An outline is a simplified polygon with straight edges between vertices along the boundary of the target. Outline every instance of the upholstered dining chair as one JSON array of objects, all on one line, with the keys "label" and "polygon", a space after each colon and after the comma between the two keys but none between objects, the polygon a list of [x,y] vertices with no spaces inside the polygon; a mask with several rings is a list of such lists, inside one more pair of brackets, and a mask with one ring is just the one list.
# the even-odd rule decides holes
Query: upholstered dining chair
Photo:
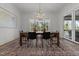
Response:
[{"label": "upholstered dining chair", "polygon": [[[36,32],[28,32],[28,39],[27,37],[29,44],[29,45],[33,45],[34,43],[36,46],[36,42],[34,41],[36,38]],[[31,44],[31,43],[32,43],[33,44]]]},{"label": "upholstered dining chair", "polygon": [[[43,39],[44,39],[43,44],[45,42],[45,46],[47,47],[49,45],[49,42],[50,42],[50,32],[43,32]],[[46,42],[45,41],[46,41]],[[43,45],[44,45],[44,44]]]},{"label": "upholstered dining chair", "polygon": [[58,47],[60,43],[59,38],[59,32],[52,32],[51,35],[51,41],[50,42],[52,47],[52,44],[57,44]]}]

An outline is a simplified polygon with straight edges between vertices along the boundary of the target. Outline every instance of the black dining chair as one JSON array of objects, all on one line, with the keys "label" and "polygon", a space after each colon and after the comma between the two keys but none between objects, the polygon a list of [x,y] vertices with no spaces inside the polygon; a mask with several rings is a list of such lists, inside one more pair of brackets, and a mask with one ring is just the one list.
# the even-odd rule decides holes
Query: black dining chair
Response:
[{"label": "black dining chair", "polygon": [[44,38],[43,44],[45,40],[46,41],[46,45],[45,43],[46,47],[49,45],[50,39],[50,32],[43,32],[43,40]]},{"label": "black dining chair", "polygon": [[32,44],[31,44],[34,39],[35,41],[36,37],[36,32],[28,32],[28,38],[27,38],[29,42],[29,44],[34,45]]}]

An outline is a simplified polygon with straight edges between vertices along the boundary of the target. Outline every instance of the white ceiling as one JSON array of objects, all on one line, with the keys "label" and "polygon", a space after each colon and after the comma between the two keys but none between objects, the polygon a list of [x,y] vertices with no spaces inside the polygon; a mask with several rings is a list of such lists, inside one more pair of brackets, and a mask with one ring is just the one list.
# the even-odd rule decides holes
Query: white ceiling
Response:
[{"label": "white ceiling", "polygon": [[[39,3],[14,3],[13,5],[22,13],[29,13],[36,12],[39,8]],[[42,10],[42,11],[47,13],[48,12],[49,13],[54,12],[58,12],[62,9],[63,9],[64,6],[68,4],[64,3],[40,3],[40,7]]]}]

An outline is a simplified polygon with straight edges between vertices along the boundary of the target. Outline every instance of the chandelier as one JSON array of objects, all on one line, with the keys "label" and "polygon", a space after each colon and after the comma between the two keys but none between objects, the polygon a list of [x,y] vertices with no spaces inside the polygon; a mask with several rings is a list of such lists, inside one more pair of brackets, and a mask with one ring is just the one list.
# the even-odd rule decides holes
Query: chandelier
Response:
[{"label": "chandelier", "polygon": [[39,3],[39,6],[37,7],[39,7],[37,12],[35,16],[32,18],[40,20],[47,19],[49,18],[47,16],[46,18],[45,12],[44,14],[41,8],[41,5]]}]

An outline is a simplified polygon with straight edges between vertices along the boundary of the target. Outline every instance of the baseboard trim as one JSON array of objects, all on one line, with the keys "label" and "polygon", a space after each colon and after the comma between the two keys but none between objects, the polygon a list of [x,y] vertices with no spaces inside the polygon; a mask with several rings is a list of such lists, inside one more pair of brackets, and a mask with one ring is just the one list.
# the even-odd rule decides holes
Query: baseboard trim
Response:
[{"label": "baseboard trim", "polygon": [[78,44],[79,46],[79,42],[73,41],[65,38],[61,38],[63,39],[71,42],[75,44]]},{"label": "baseboard trim", "polygon": [[0,45],[0,47],[5,45],[13,41],[18,40],[18,38],[16,39],[14,39],[10,41]]}]

